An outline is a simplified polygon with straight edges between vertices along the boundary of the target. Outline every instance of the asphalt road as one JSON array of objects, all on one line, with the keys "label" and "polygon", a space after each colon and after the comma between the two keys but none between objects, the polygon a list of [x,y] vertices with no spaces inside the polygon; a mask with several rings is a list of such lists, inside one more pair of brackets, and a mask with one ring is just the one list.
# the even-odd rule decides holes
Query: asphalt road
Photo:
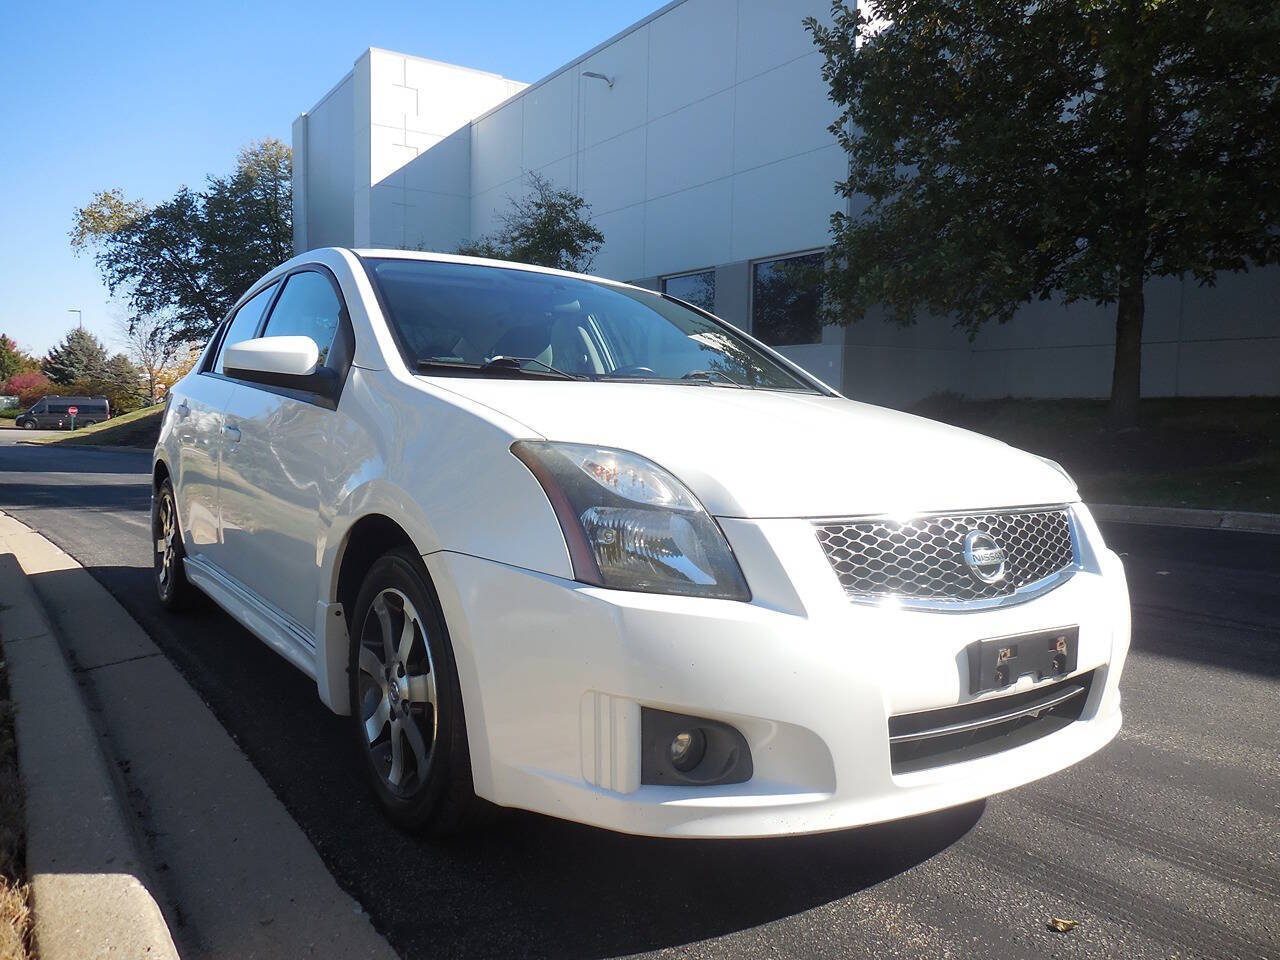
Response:
[{"label": "asphalt road", "polygon": [[[406,958],[536,956],[591,958],[643,953],[675,957],[1280,957],[1280,538],[1253,534],[1115,525],[1104,528],[1113,546],[1124,554],[1134,599],[1134,644],[1123,686],[1126,725],[1113,745],[1069,771],[986,802],[896,824],[812,837],[743,842],[661,841],[626,837],[518,812],[506,812],[486,834],[446,846],[404,836],[385,822],[356,779],[344,722],[322,709],[312,684],[211,605],[179,620],[162,613],[151,596],[146,454],[16,446],[0,439],[0,506],[71,552],[133,613],[208,703],[312,839],[334,875]],[[1068,934],[1048,930],[1050,916],[1080,921]]]}]

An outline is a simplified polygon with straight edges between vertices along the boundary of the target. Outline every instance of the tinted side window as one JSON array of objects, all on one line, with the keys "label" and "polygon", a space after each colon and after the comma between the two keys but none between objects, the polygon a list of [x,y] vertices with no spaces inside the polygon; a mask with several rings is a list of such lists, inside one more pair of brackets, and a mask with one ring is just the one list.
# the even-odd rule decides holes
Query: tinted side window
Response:
[{"label": "tinted side window", "polygon": [[49,403],[48,412],[54,414],[67,414],[69,410],[69,403],[65,402]]},{"label": "tinted side window", "polygon": [[759,339],[773,346],[818,343],[822,341],[822,320],[821,311],[823,295],[822,276],[823,254],[819,253],[756,263],[753,269],[752,308],[752,333]]},{"label": "tinted side window", "polygon": [[267,323],[263,336],[307,336],[315,342],[318,348],[320,365],[325,364],[338,327],[342,305],[329,279],[320,273],[309,271],[291,275],[286,281],[284,289]]},{"label": "tinted side window", "polygon": [[223,373],[223,356],[228,345],[254,338],[260,320],[278,285],[272,284],[243,304],[234,315],[219,347],[219,352],[212,372]]}]

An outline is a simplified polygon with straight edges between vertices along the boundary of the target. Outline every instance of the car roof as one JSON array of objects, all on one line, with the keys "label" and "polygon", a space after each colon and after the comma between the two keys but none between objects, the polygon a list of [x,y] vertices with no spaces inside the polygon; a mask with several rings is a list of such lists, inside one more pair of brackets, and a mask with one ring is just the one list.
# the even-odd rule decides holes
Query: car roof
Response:
[{"label": "car roof", "polygon": [[360,258],[414,260],[490,267],[590,281],[626,289],[639,290],[651,294],[655,291],[605,277],[512,261],[444,253],[381,248],[333,248],[347,250]]}]

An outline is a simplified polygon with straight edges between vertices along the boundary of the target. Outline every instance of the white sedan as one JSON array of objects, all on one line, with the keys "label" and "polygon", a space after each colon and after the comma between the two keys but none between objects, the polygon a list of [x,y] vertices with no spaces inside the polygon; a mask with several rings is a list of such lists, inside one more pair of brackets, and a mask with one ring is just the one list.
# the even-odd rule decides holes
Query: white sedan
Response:
[{"label": "white sedan", "polygon": [[1125,573],[1060,466],[982,436],[846,399],[750,336],[685,302],[625,284],[532,267],[432,254],[322,249],[295,258],[259,280],[229,314],[196,367],[171,390],[154,461],[155,578],[161,603],[176,610],[198,589],[316,682],[321,700],[350,723],[371,787],[396,823],[440,835],[458,829],[489,801],[634,834],[728,837],[807,833],[905,817],[985,797],[1068,767],[1105,745],[1121,727],[1119,680],[1130,637]]}]

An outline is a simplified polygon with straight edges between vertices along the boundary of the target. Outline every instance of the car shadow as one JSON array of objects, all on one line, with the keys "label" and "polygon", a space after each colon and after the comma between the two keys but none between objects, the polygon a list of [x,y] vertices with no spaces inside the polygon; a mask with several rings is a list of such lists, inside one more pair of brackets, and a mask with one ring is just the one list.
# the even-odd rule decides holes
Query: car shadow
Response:
[{"label": "car shadow", "polygon": [[182,618],[166,614],[155,602],[148,568],[98,565],[88,569],[138,620],[211,708],[306,833],[339,884],[360,902],[376,927],[403,956],[602,958],[682,945],[751,928],[843,899],[923,862],[962,838],[982,818],[983,802],[884,825],[802,837],[723,841],[651,839],[618,834],[520,811],[500,811],[488,827],[449,842],[434,842],[399,831],[385,818],[360,778],[348,719],[333,716],[320,703],[312,682],[207,602]]}]

